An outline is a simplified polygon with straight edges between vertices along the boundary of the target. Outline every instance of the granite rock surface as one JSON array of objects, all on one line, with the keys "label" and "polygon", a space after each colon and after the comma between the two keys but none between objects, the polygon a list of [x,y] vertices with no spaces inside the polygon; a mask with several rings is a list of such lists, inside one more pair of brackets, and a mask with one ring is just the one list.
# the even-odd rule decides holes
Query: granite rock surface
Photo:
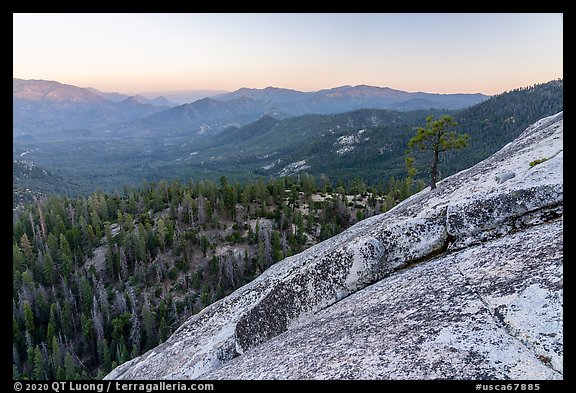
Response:
[{"label": "granite rock surface", "polygon": [[480,163],[439,182],[436,190],[425,189],[383,214],[366,219],[338,235],[274,265],[255,280],[191,317],[163,344],[113,370],[106,379],[558,379],[563,379],[563,112],[537,121],[503,149]]}]

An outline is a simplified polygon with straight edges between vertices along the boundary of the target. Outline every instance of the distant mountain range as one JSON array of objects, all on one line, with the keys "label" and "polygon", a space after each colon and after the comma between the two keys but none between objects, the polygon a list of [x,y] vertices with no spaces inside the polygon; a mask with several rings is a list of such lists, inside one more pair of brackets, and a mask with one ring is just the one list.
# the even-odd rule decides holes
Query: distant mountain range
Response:
[{"label": "distant mountain range", "polygon": [[[233,92],[219,95],[167,110],[150,117],[150,120],[162,119],[161,124],[168,125],[164,120],[171,119],[170,127],[189,130],[198,127],[199,123],[214,127],[209,121],[214,118],[214,109],[218,108],[220,127],[225,123],[246,124],[264,115],[271,114],[280,118],[311,114],[336,114],[361,109],[385,109],[401,111],[408,111],[424,109],[460,109],[474,105],[486,100],[490,97],[482,94],[451,94],[413,93],[382,87],[361,85],[357,86],[345,86],[314,92],[304,92],[282,88],[270,87],[259,89],[242,88]],[[181,116],[184,111],[187,115]]]},{"label": "distant mountain range", "polygon": [[413,93],[389,88],[364,85],[352,86],[347,85],[339,87],[312,92],[302,92],[288,89],[269,87],[262,89],[255,89],[243,88],[231,93],[219,95],[214,97],[226,101],[243,97],[272,102],[279,105],[280,110],[295,114],[306,114],[310,113],[327,114],[341,113],[357,109],[389,109],[402,111],[424,109],[459,109],[474,105],[485,100],[490,97],[483,94],[438,94],[418,92]]},{"label": "distant mountain range", "polygon": [[24,80],[13,78],[13,136],[56,132],[66,130],[77,130],[95,129],[121,123],[129,122],[169,108],[170,104],[160,98],[153,100],[147,100],[142,97],[135,97],[123,96],[117,93],[101,93],[94,89],[82,88],[53,81],[35,80]]},{"label": "distant mountain range", "polygon": [[149,99],[140,95],[128,96],[118,93],[104,93],[92,88],[82,88],[51,81],[13,79],[13,136],[56,132],[66,130],[87,129],[135,135],[149,134],[152,129],[161,134],[168,132],[206,132],[210,130],[220,130],[229,126],[242,126],[267,115],[283,118],[307,114],[336,114],[364,108],[404,111],[423,109],[458,109],[471,106],[490,98],[482,94],[453,94],[411,93],[390,88],[361,85],[357,86],[345,86],[313,92],[307,92],[271,87],[260,89],[242,88],[234,92],[221,94],[211,98],[204,98],[178,106],[164,97]]},{"label": "distant mountain range", "polygon": [[[204,98],[195,102],[162,110],[132,121],[98,128],[67,129],[41,134],[13,135],[13,160],[25,159],[61,177],[66,176],[88,193],[97,188],[113,190],[128,184],[139,185],[142,180],[204,178],[219,179],[222,175],[242,181],[258,176],[273,177],[296,174],[300,172],[348,181],[359,177],[374,184],[393,177],[405,177],[404,154],[407,142],[414,134],[414,128],[423,125],[427,116],[449,114],[459,123],[458,130],[470,134],[470,147],[459,152],[447,152],[441,165],[441,175],[445,176],[472,165],[485,158],[516,137],[528,125],[541,118],[563,110],[563,80],[555,80],[548,83],[517,89],[494,96],[468,108],[455,110],[431,109],[404,112],[385,109],[360,109],[337,114],[311,114],[293,116],[281,111],[282,99],[290,99],[299,92],[274,89],[246,89],[237,97]],[[142,107],[137,96],[114,104],[115,111],[122,105]],[[355,89],[345,89],[334,96],[351,95]],[[102,98],[90,93],[87,97],[101,103]],[[249,98],[246,94],[260,95],[260,99]],[[424,178],[427,168],[419,168]],[[42,95],[28,93],[23,95],[37,97]],[[55,108],[64,104],[56,101]],[[403,94],[392,91],[397,97]]]},{"label": "distant mountain range", "polygon": [[193,102],[203,98],[209,97],[213,97],[221,94],[228,93],[228,91],[222,90],[179,90],[175,91],[151,91],[141,92],[140,95],[150,99],[157,97],[166,97],[169,101],[179,105]]},{"label": "distant mountain range", "polygon": [[102,92],[96,89],[90,87],[85,89],[91,91],[98,95],[103,97],[111,101],[116,102],[121,102],[130,99],[134,100],[140,103],[162,106],[171,107],[179,105],[178,103],[173,102],[169,100],[165,97],[160,95],[156,95],[153,99],[148,98],[143,95],[134,95],[132,96],[120,93],[112,92]]}]

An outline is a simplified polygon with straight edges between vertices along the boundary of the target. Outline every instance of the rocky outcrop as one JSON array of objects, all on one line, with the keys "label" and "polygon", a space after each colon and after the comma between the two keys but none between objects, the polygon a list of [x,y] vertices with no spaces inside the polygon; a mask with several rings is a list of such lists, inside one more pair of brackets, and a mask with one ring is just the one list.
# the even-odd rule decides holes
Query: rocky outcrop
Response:
[{"label": "rocky outcrop", "polygon": [[363,221],[337,236],[273,266],[256,279],[188,320],[163,344],[143,355],[118,367],[107,378],[147,379],[224,378],[384,378],[388,379],[471,378],[561,379],[563,369],[562,302],[563,114],[559,113],[534,124],[514,141],[486,160],[439,183],[437,189],[420,192],[386,213]]},{"label": "rocky outcrop", "polygon": [[399,271],[321,311],[302,324],[270,340],[202,377],[206,379],[335,379],[562,379],[562,282],[560,278],[562,265],[562,221],[550,223],[463,250]]}]

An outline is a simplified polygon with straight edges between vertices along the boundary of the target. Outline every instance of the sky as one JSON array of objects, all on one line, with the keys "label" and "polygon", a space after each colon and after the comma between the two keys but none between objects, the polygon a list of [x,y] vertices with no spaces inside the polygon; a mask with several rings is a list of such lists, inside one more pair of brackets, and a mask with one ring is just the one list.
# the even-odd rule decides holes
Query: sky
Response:
[{"label": "sky", "polygon": [[155,91],[198,90],[235,90],[242,87],[261,88],[269,86],[311,91],[340,86],[365,84],[402,90],[438,93],[482,93],[490,95],[563,77],[563,13],[516,13],[420,14],[380,13],[208,14],[149,14],[145,13],[95,14],[43,14],[13,13],[13,78],[53,80],[82,87],[93,87],[105,92],[137,93]]}]

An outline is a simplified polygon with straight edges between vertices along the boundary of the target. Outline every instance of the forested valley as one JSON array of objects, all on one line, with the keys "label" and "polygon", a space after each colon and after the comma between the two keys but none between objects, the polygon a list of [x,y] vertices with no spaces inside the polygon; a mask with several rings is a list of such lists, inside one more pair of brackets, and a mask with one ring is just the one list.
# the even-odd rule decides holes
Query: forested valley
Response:
[{"label": "forested valley", "polygon": [[13,227],[13,379],[100,379],[118,365],[149,350],[165,340],[185,319],[255,278],[273,264],[337,234],[360,220],[388,210],[407,197],[425,186],[424,182],[393,178],[369,188],[360,178],[350,182],[301,174],[296,177],[284,177],[265,182],[261,179],[242,185],[237,182],[229,183],[223,176],[218,183],[210,180],[181,182],[177,180],[145,183],[137,188],[125,187],[122,194],[97,191],[87,197],[71,198],[60,196],[41,197],[15,211]]}]

